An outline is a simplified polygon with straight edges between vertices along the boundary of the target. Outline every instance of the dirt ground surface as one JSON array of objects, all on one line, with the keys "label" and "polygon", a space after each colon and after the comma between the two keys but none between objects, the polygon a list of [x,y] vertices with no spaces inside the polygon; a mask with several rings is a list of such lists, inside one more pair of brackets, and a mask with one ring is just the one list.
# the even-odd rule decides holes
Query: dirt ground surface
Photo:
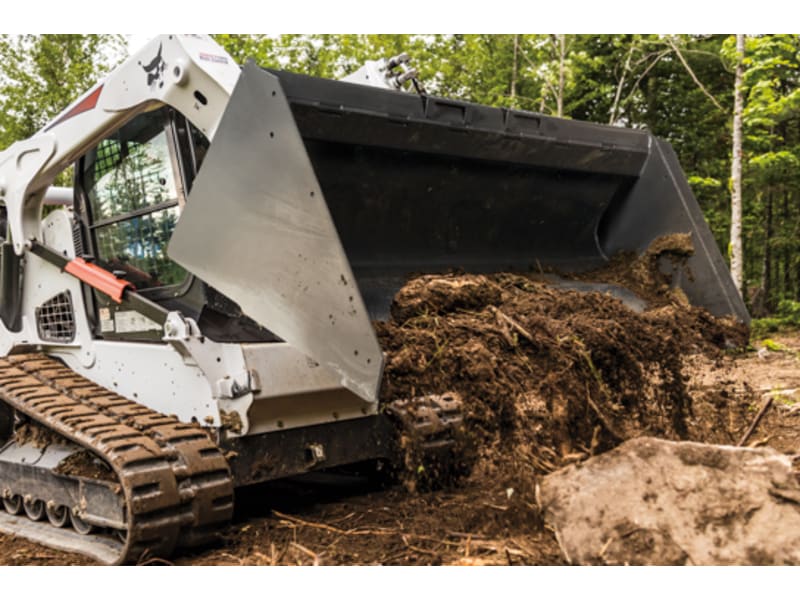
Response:
[{"label": "dirt ground surface", "polygon": [[[386,400],[455,391],[463,398],[466,422],[478,452],[474,472],[459,484],[433,491],[411,491],[399,485],[385,489],[354,475],[324,474],[237,491],[237,514],[223,541],[216,546],[174,559],[178,565],[366,564],[419,565],[553,565],[565,563],[552,532],[545,528],[535,499],[536,478],[640,436],[729,444],[739,443],[765,400],[772,404],[744,444],[767,445],[791,455],[800,452],[800,333],[789,333],[747,350],[747,329],[688,305],[685,295],[654,267],[666,257],[679,262],[687,255],[683,239],[657,243],[641,259],[615,264],[607,272],[581,276],[583,281],[603,281],[628,288],[647,301],[647,309],[636,313],[611,294],[554,289],[542,276],[513,274],[424,276],[411,280],[395,299],[389,322],[375,324],[387,357],[382,396]],[[87,564],[91,562],[0,534],[0,564]]]}]

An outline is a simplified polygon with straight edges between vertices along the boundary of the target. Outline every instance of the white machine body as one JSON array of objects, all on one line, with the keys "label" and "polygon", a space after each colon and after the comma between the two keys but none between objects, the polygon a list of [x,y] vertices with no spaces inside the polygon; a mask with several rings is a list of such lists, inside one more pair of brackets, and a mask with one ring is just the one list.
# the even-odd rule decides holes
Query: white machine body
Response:
[{"label": "white machine body", "polygon": [[[0,355],[34,349],[61,358],[72,370],[134,401],[184,420],[219,428],[226,424],[226,436],[242,436],[374,415],[378,409],[375,394],[357,394],[343,384],[341,376],[288,343],[217,343],[204,336],[195,323],[176,312],[169,314],[160,344],[96,339],[88,319],[83,282],[28,251],[34,240],[60,253],[67,260],[75,259],[71,189],[50,188],[56,176],[106,137],[138,115],[165,105],[176,109],[212,142],[242,69],[207,35],[164,35],[155,38],[31,138],[14,144],[0,154],[0,205],[5,206],[8,222],[6,237],[17,255],[25,255],[20,330],[12,332],[0,322]],[[50,300],[68,297],[74,317],[74,340],[58,343],[41,338],[37,320],[40,308]],[[366,65],[352,81],[385,88],[396,88],[379,61]],[[142,315],[116,313],[118,328],[124,318],[127,327],[148,322]],[[61,206],[42,218],[44,204]],[[372,327],[365,316],[361,327]]]}]

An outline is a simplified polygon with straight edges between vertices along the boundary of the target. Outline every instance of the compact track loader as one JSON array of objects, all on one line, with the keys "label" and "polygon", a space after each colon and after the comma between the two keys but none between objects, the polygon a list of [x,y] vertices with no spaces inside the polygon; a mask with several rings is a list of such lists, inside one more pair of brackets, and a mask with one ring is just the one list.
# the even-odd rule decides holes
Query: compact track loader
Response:
[{"label": "compact track loader", "polygon": [[[690,232],[697,252],[673,276],[691,301],[718,315],[749,318],[670,146],[649,134],[426,96],[404,57],[368,63],[344,82],[238,65],[206,35],[157,37],[35,135],[0,153],[0,197],[4,217],[0,269],[0,530],[109,563],[133,562],[211,540],[230,521],[236,487],[321,469],[398,457],[398,435],[416,435],[430,454],[446,454],[463,422],[457,395],[426,396],[383,405],[379,393],[384,359],[370,321],[386,317],[393,296],[410,274],[460,269],[471,272],[524,271],[537,267],[579,272],[603,265],[618,251],[643,251],[657,236]],[[66,192],[51,187],[55,177],[73,165],[74,188]]]}]

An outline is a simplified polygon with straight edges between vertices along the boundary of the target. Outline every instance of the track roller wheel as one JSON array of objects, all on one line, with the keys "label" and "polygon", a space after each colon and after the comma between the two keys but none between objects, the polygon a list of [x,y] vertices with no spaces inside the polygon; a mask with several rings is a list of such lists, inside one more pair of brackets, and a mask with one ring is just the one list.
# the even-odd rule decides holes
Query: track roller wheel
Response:
[{"label": "track roller wheel", "polygon": [[41,521],[45,516],[45,504],[42,500],[32,499],[26,499],[23,502],[24,511],[28,518],[34,521]]},{"label": "track roller wheel", "polygon": [[9,498],[3,498],[3,505],[5,509],[9,514],[13,515],[17,515],[21,513],[23,509],[23,501],[21,496],[17,495],[14,495]]},{"label": "track roller wheel", "polygon": [[53,503],[48,503],[45,510],[47,518],[50,524],[58,528],[64,528],[69,522],[69,512],[66,506],[57,506]]},{"label": "track roller wheel", "polygon": [[71,515],[71,520],[73,528],[76,532],[82,535],[89,535],[94,531],[95,527],[82,519],[75,514],[73,512]]}]

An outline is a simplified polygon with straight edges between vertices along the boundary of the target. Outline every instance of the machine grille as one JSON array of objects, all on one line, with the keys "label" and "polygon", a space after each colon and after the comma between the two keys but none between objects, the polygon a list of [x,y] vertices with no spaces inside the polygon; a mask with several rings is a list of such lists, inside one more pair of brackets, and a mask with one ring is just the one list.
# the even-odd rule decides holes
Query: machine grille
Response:
[{"label": "machine grille", "polygon": [[73,222],[72,233],[75,252],[75,256],[79,257],[84,255],[83,240],[81,225],[78,221]]},{"label": "machine grille", "polygon": [[59,342],[64,343],[73,341],[75,337],[75,320],[70,291],[65,291],[55,296],[36,309],[36,318],[39,337],[42,341]]}]

